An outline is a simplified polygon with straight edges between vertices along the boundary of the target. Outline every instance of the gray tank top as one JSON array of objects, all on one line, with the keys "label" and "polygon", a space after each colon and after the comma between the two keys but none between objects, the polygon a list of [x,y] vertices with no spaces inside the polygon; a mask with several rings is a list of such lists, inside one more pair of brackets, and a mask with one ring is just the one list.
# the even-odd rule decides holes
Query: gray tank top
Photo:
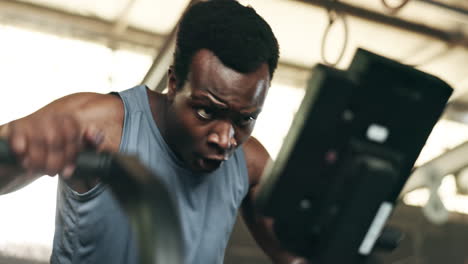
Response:
[{"label": "gray tank top", "polygon": [[[134,154],[164,182],[177,199],[176,204],[181,219],[184,247],[184,264],[222,264],[224,253],[240,204],[248,191],[248,178],[243,149],[239,148],[232,157],[213,173],[197,174],[186,169],[165,142],[152,116],[145,86],[138,86],[120,93],[125,109],[124,125],[120,148],[121,152]],[[87,193],[81,194],[74,191],[63,182],[59,180],[55,235],[51,264],[83,264],[88,263],[137,264],[138,260],[136,244],[133,238],[127,218],[105,185],[99,184]]]}]

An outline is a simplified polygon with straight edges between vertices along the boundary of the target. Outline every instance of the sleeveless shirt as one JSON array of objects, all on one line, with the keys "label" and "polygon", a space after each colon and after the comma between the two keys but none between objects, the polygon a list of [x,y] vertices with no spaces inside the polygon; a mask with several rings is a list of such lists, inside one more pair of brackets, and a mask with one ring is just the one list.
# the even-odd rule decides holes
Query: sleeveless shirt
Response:
[{"label": "sleeveless shirt", "polygon": [[[146,86],[141,85],[119,93],[124,105],[124,122],[120,147],[120,152],[138,156],[141,162],[163,181],[176,199],[176,205],[182,227],[184,253],[183,258],[185,264],[223,264],[224,253],[240,204],[247,193],[249,184],[245,159],[242,147],[237,149],[232,157],[211,173],[195,173],[185,168],[181,162],[165,142],[153,118],[149,104]],[[83,264],[87,263],[138,264],[137,247],[128,220],[106,185],[99,184],[86,193],[80,194],[72,190],[63,181],[59,180],[54,241],[51,264]]]}]

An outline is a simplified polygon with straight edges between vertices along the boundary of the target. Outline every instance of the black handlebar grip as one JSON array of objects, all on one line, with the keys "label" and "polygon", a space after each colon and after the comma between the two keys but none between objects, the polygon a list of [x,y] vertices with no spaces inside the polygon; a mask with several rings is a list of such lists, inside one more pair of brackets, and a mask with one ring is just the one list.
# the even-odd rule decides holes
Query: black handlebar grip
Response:
[{"label": "black handlebar grip", "polygon": [[80,152],[76,161],[76,168],[73,177],[82,177],[97,176],[100,178],[105,179],[109,176],[112,164],[113,159],[111,153],[98,153],[90,151]]},{"label": "black handlebar grip", "polygon": [[377,240],[375,247],[377,249],[385,251],[390,252],[396,249],[404,238],[405,235],[403,231],[402,231],[398,228],[390,226],[385,226],[380,236]]},{"label": "black handlebar grip", "polygon": [[0,165],[17,165],[16,157],[15,156],[11,149],[7,140],[5,139],[0,139]]},{"label": "black handlebar grip", "polygon": [[[91,175],[97,175],[104,178],[108,176],[111,168],[112,160],[112,155],[108,153],[98,153],[91,151],[86,151],[78,154],[76,162],[76,168],[73,177],[87,177]],[[0,139],[0,165],[17,165],[17,160],[6,139]]]}]

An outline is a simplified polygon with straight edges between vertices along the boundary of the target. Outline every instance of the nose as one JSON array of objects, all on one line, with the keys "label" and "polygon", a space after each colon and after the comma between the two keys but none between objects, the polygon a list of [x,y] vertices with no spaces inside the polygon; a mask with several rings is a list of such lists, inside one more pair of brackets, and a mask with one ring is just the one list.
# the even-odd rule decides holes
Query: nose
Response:
[{"label": "nose", "polygon": [[235,131],[233,126],[230,122],[226,121],[219,121],[213,128],[208,137],[208,142],[214,145],[215,145],[224,152],[228,151],[232,148],[236,147],[237,143],[235,137]]}]

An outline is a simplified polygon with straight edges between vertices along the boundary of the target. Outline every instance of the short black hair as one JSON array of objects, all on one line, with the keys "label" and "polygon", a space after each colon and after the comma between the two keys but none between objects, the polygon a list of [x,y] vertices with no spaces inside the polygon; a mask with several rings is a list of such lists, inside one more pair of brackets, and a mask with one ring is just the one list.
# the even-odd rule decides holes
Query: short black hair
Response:
[{"label": "short black hair", "polygon": [[214,0],[205,2],[199,2],[191,6],[184,14],[179,25],[177,36],[176,49],[174,55],[174,68],[178,88],[182,87],[186,81],[194,54],[201,49],[209,49],[226,66],[240,73],[249,73],[258,69],[263,63],[267,63],[269,67],[270,78],[272,78],[278,63],[279,53],[279,46],[277,40],[268,24],[253,8],[244,6],[234,0]]}]

